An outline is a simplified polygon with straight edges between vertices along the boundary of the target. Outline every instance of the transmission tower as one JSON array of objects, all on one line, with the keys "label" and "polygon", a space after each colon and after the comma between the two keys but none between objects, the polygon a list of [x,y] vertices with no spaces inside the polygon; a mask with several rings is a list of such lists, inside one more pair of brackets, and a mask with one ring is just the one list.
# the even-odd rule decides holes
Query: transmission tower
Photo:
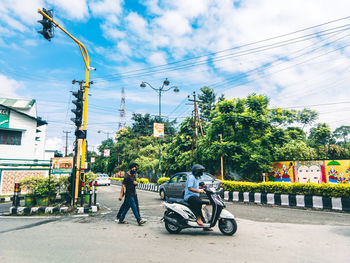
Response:
[{"label": "transmission tower", "polygon": [[118,125],[118,130],[125,127],[126,126],[126,122],[125,117],[126,113],[125,96],[125,91],[123,86],[121,93],[121,100],[119,112],[120,112],[120,117]]}]

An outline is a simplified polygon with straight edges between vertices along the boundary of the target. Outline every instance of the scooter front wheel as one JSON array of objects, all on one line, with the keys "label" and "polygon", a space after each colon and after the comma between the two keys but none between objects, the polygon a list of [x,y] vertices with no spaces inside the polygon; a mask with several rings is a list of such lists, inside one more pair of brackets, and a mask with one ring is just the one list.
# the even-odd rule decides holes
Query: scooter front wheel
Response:
[{"label": "scooter front wheel", "polygon": [[[172,234],[178,234],[182,229],[182,228],[173,224],[172,224],[166,220],[163,222],[165,223],[165,227],[168,232]],[[166,211],[164,215],[173,219],[178,220],[179,218],[179,216],[175,213]]]},{"label": "scooter front wheel", "polygon": [[219,220],[218,226],[221,232],[225,235],[233,235],[237,230],[237,224],[235,220],[236,219],[223,219],[223,218]]}]

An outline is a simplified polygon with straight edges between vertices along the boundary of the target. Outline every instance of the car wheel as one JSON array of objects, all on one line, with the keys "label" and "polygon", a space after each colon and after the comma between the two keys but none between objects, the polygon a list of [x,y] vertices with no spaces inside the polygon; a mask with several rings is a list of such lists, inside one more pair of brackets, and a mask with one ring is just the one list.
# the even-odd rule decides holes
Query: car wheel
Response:
[{"label": "car wheel", "polygon": [[163,200],[167,199],[166,198],[165,191],[164,190],[160,190],[160,198]]}]

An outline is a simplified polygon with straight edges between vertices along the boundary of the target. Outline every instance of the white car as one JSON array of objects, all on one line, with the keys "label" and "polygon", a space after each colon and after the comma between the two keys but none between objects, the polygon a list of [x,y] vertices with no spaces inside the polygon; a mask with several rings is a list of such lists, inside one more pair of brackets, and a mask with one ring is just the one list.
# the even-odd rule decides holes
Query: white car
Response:
[{"label": "white car", "polygon": [[111,181],[108,175],[106,174],[98,174],[98,177],[96,179],[97,185],[110,185],[111,183]]}]

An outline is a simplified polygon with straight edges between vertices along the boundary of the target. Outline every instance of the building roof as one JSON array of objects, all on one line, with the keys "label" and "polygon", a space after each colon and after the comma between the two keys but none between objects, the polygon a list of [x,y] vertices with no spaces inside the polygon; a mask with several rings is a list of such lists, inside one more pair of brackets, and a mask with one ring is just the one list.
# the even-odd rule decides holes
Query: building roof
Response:
[{"label": "building roof", "polygon": [[[49,124],[44,120],[43,120],[39,117],[36,118],[20,111],[14,108],[4,105],[1,102],[0,105],[1,106],[9,110],[15,111],[16,112],[27,117],[29,117],[29,118],[34,120],[37,121],[37,126],[39,126]],[[34,102],[36,101],[34,100],[33,100]]]},{"label": "building roof", "polygon": [[33,99],[29,100],[21,99],[0,98],[0,104],[6,106],[16,109],[30,109],[34,105],[36,101]]}]

